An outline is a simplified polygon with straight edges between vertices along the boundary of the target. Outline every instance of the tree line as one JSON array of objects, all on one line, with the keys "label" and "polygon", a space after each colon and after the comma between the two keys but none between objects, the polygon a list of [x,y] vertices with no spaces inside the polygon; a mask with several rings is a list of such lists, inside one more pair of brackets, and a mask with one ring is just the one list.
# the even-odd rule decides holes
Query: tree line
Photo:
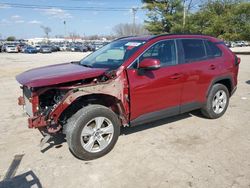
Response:
[{"label": "tree line", "polygon": [[147,12],[147,18],[145,21],[145,27],[149,32],[153,34],[168,33],[189,33],[204,34],[214,36],[226,40],[246,40],[250,41],[250,2],[239,0],[209,0],[199,4],[194,5],[193,0],[141,0],[144,4],[144,8]]}]

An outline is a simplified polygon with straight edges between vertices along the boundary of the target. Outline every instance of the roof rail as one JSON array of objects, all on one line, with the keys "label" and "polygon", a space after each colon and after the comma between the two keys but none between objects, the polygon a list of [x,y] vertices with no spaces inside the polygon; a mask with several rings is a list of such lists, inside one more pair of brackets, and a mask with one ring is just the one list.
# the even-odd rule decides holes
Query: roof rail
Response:
[{"label": "roof rail", "polygon": [[163,36],[180,35],[197,35],[206,36],[210,36],[208,35],[207,35],[199,33],[164,33],[162,34],[156,35],[149,39],[150,40]]},{"label": "roof rail", "polygon": [[114,41],[127,38],[132,37],[136,37],[136,35],[132,35],[130,36],[126,36],[117,38],[112,41]]}]

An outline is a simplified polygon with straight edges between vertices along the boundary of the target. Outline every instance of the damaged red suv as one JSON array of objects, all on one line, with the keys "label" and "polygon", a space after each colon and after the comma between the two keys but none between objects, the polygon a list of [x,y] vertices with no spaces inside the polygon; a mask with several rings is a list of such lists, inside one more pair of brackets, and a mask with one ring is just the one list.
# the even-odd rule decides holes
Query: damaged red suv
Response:
[{"label": "damaged red suv", "polygon": [[29,116],[28,120],[29,128],[38,128],[45,135],[54,135],[60,132],[65,134],[70,149],[77,158],[88,160],[100,157],[108,153],[114,146],[119,136],[121,126],[132,126],[149,122],[197,109],[201,109],[202,113],[208,118],[216,119],[224,114],[228,106],[230,97],[236,89],[238,72],[240,60],[225,46],[223,42],[213,37],[201,35],[172,35],[133,37],[127,37],[118,39],[105,46],[89,55],[80,61],[54,65],[30,70],[15,77],[22,86],[23,96],[19,98],[19,104],[24,106],[26,111]]}]

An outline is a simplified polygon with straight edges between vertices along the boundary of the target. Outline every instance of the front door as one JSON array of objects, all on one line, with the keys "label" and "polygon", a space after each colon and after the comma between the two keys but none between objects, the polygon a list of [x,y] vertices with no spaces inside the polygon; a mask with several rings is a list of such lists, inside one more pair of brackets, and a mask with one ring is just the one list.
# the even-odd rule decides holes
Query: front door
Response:
[{"label": "front door", "polygon": [[[182,84],[183,74],[177,62],[177,53],[176,42],[173,40],[164,40],[156,43],[143,53],[137,60],[133,66],[127,69],[128,76],[130,88],[130,110],[131,108],[130,120],[136,124],[142,123],[160,118],[164,118],[170,115],[178,114],[180,110],[180,103]],[[161,64],[160,68],[156,70],[142,70],[138,69],[136,65],[141,62],[145,58],[150,58],[159,59]]]}]

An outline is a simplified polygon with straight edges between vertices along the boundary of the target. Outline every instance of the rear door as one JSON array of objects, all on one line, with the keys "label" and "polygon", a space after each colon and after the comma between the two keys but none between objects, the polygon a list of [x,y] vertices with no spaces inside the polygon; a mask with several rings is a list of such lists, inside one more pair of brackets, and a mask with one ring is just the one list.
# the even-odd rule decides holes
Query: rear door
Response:
[{"label": "rear door", "polygon": [[[130,88],[130,107],[131,111],[130,118],[131,120],[140,119],[143,123],[144,119],[145,121],[157,119],[168,114],[170,115],[179,113],[179,109],[181,93],[182,84],[183,80],[181,72],[178,65],[176,42],[175,40],[164,40],[156,43],[143,53],[131,67],[127,69],[128,76]],[[137,69],[137,65],[145,58],[150,58],[159,59],[161,63],[161,68],[157,70],[146,70],[144,71]]]},{"label": "rear door", "polygon": [[183,69],[185,70],[183,87],[182,91],[181,102],[181,112],[190,111],[188,110],[194,109],[200,106],[205,101],[207,88],[208,88],[211,81],[219,72],[219,63],[222,59],[221,58],[221,54],[218,50],[218,55],[215,55],[211,46],[210,45],[211,42],[204,39],[179,39],[178,43],[184,57],[183,65]]}]

